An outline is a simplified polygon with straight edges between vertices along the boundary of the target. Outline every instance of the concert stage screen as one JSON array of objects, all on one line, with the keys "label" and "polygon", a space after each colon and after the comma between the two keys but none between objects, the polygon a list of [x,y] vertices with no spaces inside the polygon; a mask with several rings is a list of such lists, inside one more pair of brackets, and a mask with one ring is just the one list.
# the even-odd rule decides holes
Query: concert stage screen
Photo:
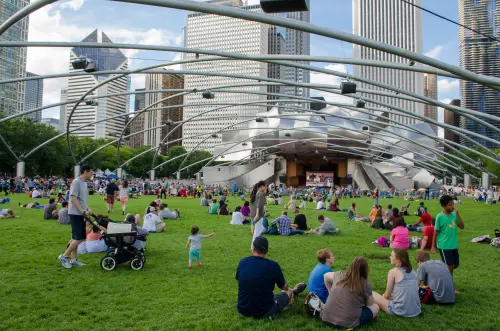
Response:
[{"label": "concert stage screen", "polygon": [[332,172],[308,172],[310,171],[306,172],[306,186],[328,187],[332,186],[334,182],[334,173]]}]

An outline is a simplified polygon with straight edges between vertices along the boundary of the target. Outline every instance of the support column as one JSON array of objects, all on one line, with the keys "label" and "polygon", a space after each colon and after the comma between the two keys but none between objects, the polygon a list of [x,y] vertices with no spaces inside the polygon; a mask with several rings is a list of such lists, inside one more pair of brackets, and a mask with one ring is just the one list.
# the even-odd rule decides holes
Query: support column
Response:
[{"label": "support column", "polygon": [[176,178],[177,180],[181,180],[181,173],[179,172],[176,173]]},{"label": "support column", "polygon": [[76,178],[80,176],[80,168],[81,168],[79,164],[76,164],[74,167],[74,177],[72,178]]},{"label": "support column", "polygon": [[488,189],[491,185],[490,175],[488,173],[484,172],[482,174],[482,178],[481,185],[483,188]]},{"label": "support column", "polygon": [[24,178],[25,176],[25,162],[23,161],[19,161],[21,162],[17,162],[16,169],[16,177],[20,177]]},{"label": "support column", "polygon": [[116,174],[119,179],[121,179],[123,175],[123,169],[120,167],[116,169]]},{"label": "support column", "polygon": [[156,179],[155,175],[155,171],[154,169],[150,171],[150,181],[155,181]]},{"label": "support column", "polygon": [[452,178],[452,185],[455,186],[457,185],[457,176],[453,175]]},{"label": "support column", "polygon": [[469,174],[464,174],[464,187],[466,187],[466,188],[470,186],[471,186],[471,179]]},{"label": "support column", "polygon": [[196,173],[196,180],[199,181],[201,180],[201,172],[197,172],[199,173]]}]

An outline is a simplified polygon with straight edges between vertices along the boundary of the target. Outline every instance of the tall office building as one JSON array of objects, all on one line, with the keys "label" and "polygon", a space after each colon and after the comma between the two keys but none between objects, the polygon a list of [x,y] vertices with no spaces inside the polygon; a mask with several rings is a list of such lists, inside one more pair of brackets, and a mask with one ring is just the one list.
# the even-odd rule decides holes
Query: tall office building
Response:
[{"label": "tall office building", "polygon": [[[419,53],[423,52],[422,29],[422,11],[400,0],[353,0],[353,32],[357,35]],[[398,70],[365,66],[354,66],[354,75],[380,82],[422,95],[424,94],[423,74]],[[353,45],[353,58],[408,64],[408,59],[359,45]],[[388,97],[365,93],[361,93],[362,97],[368,98],[405,109],[421,116],[425,115],[423,104]],[[421,121],[399,115],[390,114],[390,119],[409,124],[416,123]],[[394,93],[385,89],[364,83],[358,83],[358,88]],[[421,0],[408,0],[417,5],[421,5]],[[380,107],[380,106],[367,102],[368,106]]]},{"label": "tall office building", "polygon": [[[460,66],[465,69],[480,74],[495,77],[500,77],[500,43],[492,39],[467,29],[460,27],[459,32]],[[459,23],[496,38],[500,36],[500,0],[459,0]],[[460,80],[461,103],[463,107],[480,112],[500,117],[500,93],[477,83]],[[499,141],[500,135],[469,119],[463,118],[463,127],[468,130]],[[472,138],[489,148],[498,148],[498,145],[478,138]],[[500,122],[486,121],[500,129]],[[461,143],[470,146],[471,143],[462,139]]]},{"label": "tall office building", "polygon": [[[63,127],[65,128],[66,126],[66,111],[68,107],[68,105],[61,105],[60,108],[59,124]],[[62,88],[60,94],[60,102],[64,102],[68,101],[68,99],[67,92],[68,92],[67,88]]]},{"label": "tall office building", "polygon": [[[282,32],[279,32],[281,28],[274,26],[270,26],[268,34],[268,54],[285,54],[285,39]],[[285,67],[281,66],[277,64],[268,64],[268,78],[278,79],[285,80]],[[269,85],[267,88],[268,93],[274,93],[281,94],[285,92],[283,87],[279,85]],[[281,99],[277,96],[268,96],[267,99],[272,100]],[[272,107],[270,105],[268,108]]]},{"label": "tall office building", "polygon": [[[15,48],[9,47],[0,47],[0,76],[2,80],[20,78],[26,77],[26,57],[27,47],[21,47]],[[20,112],[24,110],[25,90],[25,82],[15,82],[17,83],[3,84],[0,85],[0,112],[8,116]],[[0,36],[0,41],[27,41],[28,37],[28,29],[29,19],[26,17],[11,27]],[[0,24],[4,23],[10,17],[30,3],[29,0],[6,1],[4,0],[0,2]]]},{"label": "tall office building", "polygon": [[[448,109],[444,109],[444,123],[448,125],[456,127],[460,127],[461,117],[460,115]],[[448,141],[459,143],[460,141],[459,136],[454,133],[450,130],[445,128],[444,131],[444,139]],[[455,99],[450,102],[450,105],[461,107],[461,99]],[[448,152],[451,150],[449,147],[445,146],[445,151]]]},{"label": "tall office building", "polygon": [[[310,34],[302,31],[286,28],[285,33],[285,54],[290,55],[310,55]],[[291,81],[302,83],[310,83],[310,72],[305,69],[285,67],[285,79]],[[310,92],[309,88],[286,86],[285,88],[285,94],[293,95],[303,97],[310,97]],[[309,10],[304,12],[291,12],[284,14],[285,18],[310,23],[310,14]],[[308,103],[299,104],[300,107],[306,108],[310,107]],[[299,62],[304,64],[309,65],[309,62]]]},{"label": "tall office building", "polygon": [[[252,55],[268,55],[268,26],[261,23],[204,13],[190,12],[187,19],[186,32],[186,46],[190,48],[197,48]],[[209,113],[205,117],[218,117],[210,119],[194,121],[186,123],[183,128],[183,145],[187,150],[191,150],[200,142],[208,138],[199,148],[212,151],[215,145],[221,143],[221,135],[210,138],[210,134],[214,131],[228,127],[240,128],[247,127],[248,123],[236,124],[243,120],[242,115],[253,115],[266,110],[266,106],[247,105],[243,106],[230,107]],[[267,97],[262,95],[235,93],[226,93],[215,91],[215,99],[203,99],[201,93],[191,93],[184,98],[186,104],[199,104],[199,106],[192,106],[184,108],[184,121],[219,106],[210,105],[223,103],[228,104],[248,102],[266,102]],[[267,77],[267,64],[254,61],[214,61],[210,62],[193,63],[184,65],[186,70],[195,70],[207,72],[220,72],[224,73]],[[208,90],[213,87],[233,84],[255,82],[255,80],[249,80],[217,76],[187,75],[185,79],[185,89]],[[210,3],[233,7],[256,12],[262,12],[260,5],[243,6],[242,0],[217,0]],[[267,88],[263,86],[238,87],[238,89],[250,92],[266,92]],[[196,54],[189,54],[184,57],[191,60]]]},{"label": "tall office building", "polygon": [[[175,107],[144,112],[144,130],[155,127],[156,129],[144,132],[144,145],[153,146],[158,146],[169,131],[175,127],[175,125],[171,127],[160,127],[168,121],[179,122],[183,120],[183,111],[182,107]],[[180,89],[184,89],[184,79],[183,75],[170,73],[166,69],[164,74],[160,73],[148,74],[146,77],[146,90],[151,91],[157,90]],[[169,107],[183,104],[184,96],[179,96],[160,101],[165,99],[179,93],[180,92],[158,92],[156,93],[148,93],[145,99],[145,107],[152,106],[152,109],[164,107]],[[182,128],[178,128],[169,135],[160,149],[162,153],[167,153],[168,147],[177,146],[182,145]],[[153,106],[157,102],[160,102]]]},{"label": "tall office building", "polygon": [[[96,99],[99,105],[88,105],[81,103],[73,114],[70,129],[96,121],[121,115],[127,114],[126,104],[127,95]],[[128,66],[128,60],[119,49],[103,48],[94,48],[76,47],[70,50],[70,57],[69,72],[80,72],[82,71],[73,69],[71,63],[81,57],[86,57],[96,62],[97,69],[101,71],[108,70],[127,70]],[[90,125],[73,133],[81,137],[104,138],[116,137],[123,130],[126,120],[126,116],[122,116],[95,124]],[[78,99],[91,88],[97,84],[109,78],[111,75],[85,75],[68,77],[67,99]],[[100,87],[87,97],[87,101],[93,98],[92,97],[118,93],[123,93],[127,92],[127,77],[121,77]],[[90,42],[113,43],[103,31],[100,36],[97,29],[89,35],[81,42]],[[69,116],[69,111],[73,107],[67,107],[66,118]]]},{"label": "tall office building", "polygon": [[[43,79],[38,79],[36,80],[32,80],[26,81],[25,90],[24,110],[26,111],[41,107],[43,102]],[[41,110],[26,116],[33,122],[40,122],[42,118],[42,112]],[[26,77],[33,77],[40,76],[33,73],[26,72]]]},{"label": "tall office building", "polygon": [[[144,130],[144,119],[145,115],[141,114],[131,122],[130,127],[130,135],[138,132]],[[128,145],[133,148],[136,148],[144,145],[144,133],[139,133],[132,136],[128,139]],[[135,113],[145,108],[145,103],[146,93],[139,93],[135,95],[135,99],[133,112]],[[145,88],[143,88],[134,90],[137,92],[145,91]]]},{"label": "tall office building", "polygon": [[[433,74],[429,74],[425,73],[424,76],[424,96],[432,99],[437,100],[438,95],[437,86],[437,75]],[[438,117],[437,106],[430,105],[426,104],[424,107],[424,117],[437,121]],[[437,136],[437,126],[433,124],[430,124],[431,127]]]}]

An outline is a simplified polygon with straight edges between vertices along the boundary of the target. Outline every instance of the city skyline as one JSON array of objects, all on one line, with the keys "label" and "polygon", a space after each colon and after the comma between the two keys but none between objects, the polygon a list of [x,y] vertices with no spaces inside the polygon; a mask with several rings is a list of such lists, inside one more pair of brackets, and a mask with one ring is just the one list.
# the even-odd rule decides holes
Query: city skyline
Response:
[{"label": "city skyline", "polygon": [[[45,7],[31,15],[29,40],[56,41],[80,40],[97,27],[103,29],[116,42],[124,42],[150,44],[181,45],[181,33],[188,12],[166,9],[162,9],[160,13],[150,11],[147,6],[135,6],[123,3],[94,3],[90,6],[89,1],[75,1],[59,2]],[[423,17],[424,53],[430,56],[458,66],[458,27],[424,13]],[[352,5],[351,1],[333,0],[312,0],[311,5],[311,23],[350,32],[352,32]],[[62,49],[29,48],[28,53],[28,69],[37,68],[37,59],[41,61],[45,60],[50,65],[37,72],[41,74],[59,73],[67,70],[67,66],[60,64],[68,61],[67,56],[60,57]],[[325,38],[311,35],[311,54],[344,57],[352,57],[352,46],[345,42],[330,40],[325,44]],[[180,54],[130,50],[124,50],[124,54],[130,58],[129,68],[156,64],[161,60],[180,59]],[[459,97],[458,81],[447,78],[438,78],[439,100],[447,102]],[[423,6],[458,21],[458,11],[457,2],[445,3],[422,0]],[[48,80],[45,87],[44,104],[60,102],[60,89],[67,85],[67,80]],[[340,80],[328,75],[311,73],[311,81],[337,84]],[[132,79],[132,90],[144,87],[144,75],[134,75]],[[109,20],[102,22],[94,18],[90,13],[109,11]],[[350,66],[312,63],[324,67],[331,67],[339,71],[353,70]],[[59,109],[44,111],[44,117],[58,117]],[[133,27],[124,23],[133,17],[134,23]],[[314,92],[311,96],[324,96],[323,93]],[[439,34],[432,33],[436,27],[443,33]],[[155,20],[156,15],[162,19]],[[248,4],[259,2],[254,0]],[[82,15],[83,11],[90,15]]]}]

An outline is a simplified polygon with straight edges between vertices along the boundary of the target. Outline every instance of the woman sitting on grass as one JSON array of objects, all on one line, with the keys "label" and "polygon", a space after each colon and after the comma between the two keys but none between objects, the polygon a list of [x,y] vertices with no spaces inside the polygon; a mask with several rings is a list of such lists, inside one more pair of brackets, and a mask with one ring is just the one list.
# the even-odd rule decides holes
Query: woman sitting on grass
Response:
[{"label": "woman sitting on grass", "polygon": [[358,218],[356,214],[356,203],[352,203],[352,204],[348,211],[348,218],[352,220],[357,220]]},{"label": "woman sitting on grass", "polygon": [[296,200],[294,196],[292,195],[290,198],[290,199],[286,206],[287,209],[290,210],[294,211],[296,208]]},{"label": "woman sitting on grass", "polygon": [[218,215],[229,215],[228,205],[223,202],[221,202],[218,211],[217,210]]},{"label": "woman sitting on grass", "polygon": [[249,223],[249,221],[245,219],[245,218],[241,212],[241,207],[239,206],[237,206],[232,214],[232,218],[230,222],[231,225],[241,225]]},{"label": "woman sitting on grass", "polygon": [[356,257],[352,262],[347,271],[344,278],[337,283],[332,285],[327,301],[321,314],[321,317],[324,323],[330,326],[341,329],[351,328],[355,328],[373,321],[379,313],[379,307],[374,299],[375,292],[372,292],[372,286],[368,279],[368,274],[369,270],[368,263],[364,257]]},{"label": "woman sitting on grass", "polygon": [[393,223],[393,229],[391,232],[390,240],[392,249],[393,248],[404,249],[408,249],[410,248],[409,237],[409,231],[406,227],[402,218],[401,217],[396,219]]},{"label": "woman sitting on grass", "polygon": [[393,249],[391,255],[391,264],[396,266],[388,272],[387,288],[383,295],[373,292],[375,302],[382,310],[391,315],[396,315],[404,317],[415,317],[421,314],[421,305],[418,290],[418,281],[415,274],[412,269],[407,250],[401,249]]},{"label": "woman sitting on grass", "polygon": [[219,206],[216,199],[213,199],[211,204],[209,205],[208,209],[208,213],[213,215],[217,215],[218,213]]},{"label": "woman sitting on grass", "polygon": [[250,217],[250,205],[249,201],[245,201],[243,206],[241,208],[241,212],[244,217]]},{"label": "woman sitting on grass", "polygon": [[371,226],[377,229],[383,229],[384,227],[382,215],[382,209],[379,207],[377,210],[374,220],[371,222]]},{"label": "woman sitting on grass", "polygon": [[332,204],[330,210],[332,211],[336,211],[334,212],[342,211],[339,208],[339,203],[338,198],[335,198],[334,202]]}]

